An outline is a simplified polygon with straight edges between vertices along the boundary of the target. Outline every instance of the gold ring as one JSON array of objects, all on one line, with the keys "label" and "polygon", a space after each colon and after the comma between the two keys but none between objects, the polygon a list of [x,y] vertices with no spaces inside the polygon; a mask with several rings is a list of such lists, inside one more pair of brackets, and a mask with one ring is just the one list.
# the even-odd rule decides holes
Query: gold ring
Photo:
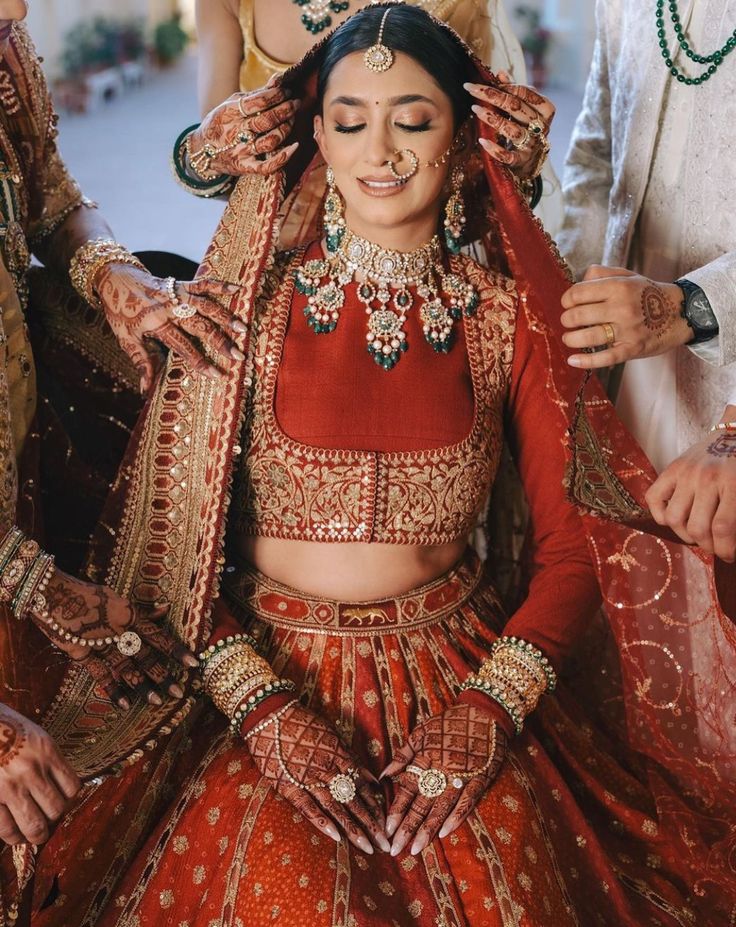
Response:
[{"label": "gold ring", "polygon": [[447,778],[441,770],[431,768],[424,770],[416,766],[408,766],[406,771],[415,775],[418,777],[418,787],[419,791],[424,797],[431,798],[437,798],[447,789]]},{"label": "gold ring", "polygon": [[616,340],[614,329],[611,323],[605,322],[607,323],[602,323],[606,338],[605,344],[608,347],[612,346]]},{"label": "gold ring", "polygon": [[116,645],[119,652],[125,656],[134,656],[139,653],[142,647],[142,639],[135,631],[125,631],[119,638]]},{"label": "gold ring", "polygon": [[340,773],[335,775],[330,781],[328,787],[333,798],[340,804],[346,804],[353,800],[356,794],[356,790],[355,779],[357,775],[354,771],[350,771],[346,774]]}]

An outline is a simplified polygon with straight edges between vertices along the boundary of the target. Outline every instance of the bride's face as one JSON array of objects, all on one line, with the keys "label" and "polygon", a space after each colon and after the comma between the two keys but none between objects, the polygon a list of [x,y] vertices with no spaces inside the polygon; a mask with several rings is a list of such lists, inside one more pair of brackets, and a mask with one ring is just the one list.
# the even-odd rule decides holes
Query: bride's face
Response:
[{"label": "bride's face", "polygon": [[[322,116],[315,117],[315,134],[323,156],[333,169],[337,186],[344,199],[346,223],[354,232],[386,246],[407,249],[415,247],[433,234],[437,226],[448,165],[428,166],[427,162],[440,158],[451,146],[455,134],[451,100],[435,82],[431,75],[409,56],[396,52],[394,65],[387,72],[375,73],[364,67],[363,52],[355,52],[342,59],[331,72],[324,97]],[[408,180],[398,181],[392,174],[388,162],[392,161],[398,174],[410,172],[412,158],[403,149],[412,150],[420,167]]]}]

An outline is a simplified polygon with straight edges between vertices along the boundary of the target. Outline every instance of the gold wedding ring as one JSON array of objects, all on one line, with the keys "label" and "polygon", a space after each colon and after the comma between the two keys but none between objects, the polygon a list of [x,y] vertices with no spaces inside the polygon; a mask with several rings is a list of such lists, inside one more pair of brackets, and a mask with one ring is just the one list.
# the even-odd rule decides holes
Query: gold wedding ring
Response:
[{"label": "gold wedding ring", "polygon": [[606,339],[605,343],[606,347],[610,347],[615,343],[616,339],[614,329],[611,323],[605,322],[607,323],[602,323],[602,327],[605,333]]},{"label": "gold wedding ring", "polygon": [[419,791],[424,797],[431,798],[436,798],[443,794],[447,787],[447,776],[440,770],[432,768],[424,770],[416,766],[407,766],[406,771],[418,777],[418,787]]}]

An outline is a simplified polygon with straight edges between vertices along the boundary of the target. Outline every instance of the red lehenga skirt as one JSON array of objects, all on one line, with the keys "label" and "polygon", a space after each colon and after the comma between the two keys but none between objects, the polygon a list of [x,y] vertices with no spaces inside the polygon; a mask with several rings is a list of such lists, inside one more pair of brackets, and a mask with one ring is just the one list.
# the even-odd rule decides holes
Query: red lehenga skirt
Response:
[{"label": "red lehenga skirt", "polygon": [[[630,927],[692,925],[685,888],[666,876],[673,862],[659,843],[654,813],[632,767],[626,771],[562,688],[560,695],[550,696],[514,744],[499,776],[470,818],[453,835],[433,842],[420,856],[367,854],[324,837],[270,788],[222,717],[206,706],[143,763],[93,789],[71,823],[62,827],[40,860],[38,906],[55,878],[52,894],[33,922],[40,927],[390,927]],[[472,554],[461,565],[433,583],[388,602],[350,604],[313,600],[254,573],[232,574],[225,595],[230,608],[259,640],[277,673],[296,680],[304,701],[330,718],[362,763],[378,775],[417,721],[451,704],[459,683],[477,666],[505,621],[499,601]]]}]

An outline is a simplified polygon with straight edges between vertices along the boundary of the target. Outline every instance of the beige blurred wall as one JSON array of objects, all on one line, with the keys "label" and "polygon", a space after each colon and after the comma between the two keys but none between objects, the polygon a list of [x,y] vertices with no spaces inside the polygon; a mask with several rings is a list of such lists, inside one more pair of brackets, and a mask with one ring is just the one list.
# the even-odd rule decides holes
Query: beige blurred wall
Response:
[{"label": "beige blurred wall", "polygon": [[143,18],[150,27],[172,15],[179,7],[179,0],[30,0],[27,23],[39,53],[45,58],[47,75],[58,77],[60,56],[66,33],[78,23],[86,18],[98,15],[113,16],[117,18]]}]

